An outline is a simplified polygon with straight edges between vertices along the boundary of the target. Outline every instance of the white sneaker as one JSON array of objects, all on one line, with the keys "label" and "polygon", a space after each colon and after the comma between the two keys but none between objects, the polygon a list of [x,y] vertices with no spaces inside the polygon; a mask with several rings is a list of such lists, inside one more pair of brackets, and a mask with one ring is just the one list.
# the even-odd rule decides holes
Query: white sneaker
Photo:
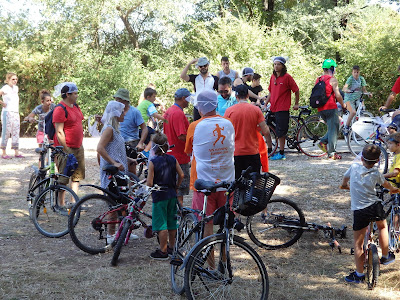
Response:
[{"label": "white sneaker", "polygon": [[107,240],[107,244],[111,244],[114,240],[115,238],[115,234],[111,235],[109,234],[108,233],[106,237]]},{"label": "white sneaker", "polygon": [[131,233],[130,238],[130,239],[135,240],[139,239],[139,236],[135,234]]}]

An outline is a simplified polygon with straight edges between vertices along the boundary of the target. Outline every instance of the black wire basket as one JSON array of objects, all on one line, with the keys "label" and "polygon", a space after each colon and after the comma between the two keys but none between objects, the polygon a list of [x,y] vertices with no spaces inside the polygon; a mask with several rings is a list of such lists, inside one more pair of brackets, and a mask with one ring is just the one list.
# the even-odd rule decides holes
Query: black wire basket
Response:
[{"label": "black wire basket", "polygon": [[244,179],[242,183],[238,185],[234,192],[234,197],[232,205],[233,211],[244,216],[250,216],[255,214],[265,209],[276,187],[280,182],[280,178],[270,173],[258,174],[260,173],[251,173],[249,178]]}]

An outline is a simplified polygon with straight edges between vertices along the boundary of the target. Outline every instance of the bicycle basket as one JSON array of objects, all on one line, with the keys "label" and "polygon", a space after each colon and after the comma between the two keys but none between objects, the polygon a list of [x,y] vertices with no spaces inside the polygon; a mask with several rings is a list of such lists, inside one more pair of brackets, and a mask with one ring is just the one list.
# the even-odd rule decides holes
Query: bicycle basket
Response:
[{"label": "bicycle basket", "polygon": [[280,179],[276,176],[270,173],[258,174],[260,173],[251,173],[249,178],[244,179],[244,182],[235,189],[234,193],[234,197],[232,207],[233,207],[233,211],[244,216],[250,216],[255,214],[265,209],[276,187],[280,183]]}]

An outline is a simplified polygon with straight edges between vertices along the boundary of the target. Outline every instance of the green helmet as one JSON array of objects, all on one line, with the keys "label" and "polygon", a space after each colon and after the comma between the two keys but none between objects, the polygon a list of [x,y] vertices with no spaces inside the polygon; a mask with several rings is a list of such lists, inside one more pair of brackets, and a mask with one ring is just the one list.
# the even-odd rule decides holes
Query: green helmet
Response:
[{"label": "green helmet", "polygon": [[330,69],[331,67],[335,67],[336,69],[337,65],[336,62],[332,59],[325,59],[322,65],[323,70],[324,69]]}]

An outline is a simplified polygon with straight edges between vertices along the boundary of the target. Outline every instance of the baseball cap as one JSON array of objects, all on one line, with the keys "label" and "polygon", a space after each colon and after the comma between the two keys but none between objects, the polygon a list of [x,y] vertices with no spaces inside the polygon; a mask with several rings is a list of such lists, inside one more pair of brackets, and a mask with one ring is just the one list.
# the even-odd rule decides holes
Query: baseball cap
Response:
[{"label": "baseball cap", "polygon": [[175,98],[187,97],[191,95],[190,91],[188,89],[184,88],[181,88],[177,90],[174,95]]},{"label": "baseball cap", "polygon": [[237,96],[242,97],[247,97],[248,93],[248,89],[249,89],[247,85],[243,84],[236,86],[234,89]]},{"label": "baseball cap", "polygon": [[128,90],[124,88],[119,88],[121,89],[118,89],[116,93],[113,97],[115,98],[119,98],[126,101],[130,102],[129,93],[129,91]]},{"label": "baseball cap", "polygon": [[254,71],[253,69],[249,67],[245,67],[243,70],[243,76],[252,75],[254,75]]},{"label": "baseball cap", "polygon": [[68,87],[68,90],[64,93],[63,94],[69,94],[74,92],[78,92],[78,89],[76,84],[72,82],[66,82],[59,84],[54,87],[55,92],[54,90],[53,96],[56,97],[60,96],[62,93],[61,94],[61,90],[65,87]]},{"label": "baseball cap", "polygon": [[196,64],[196,66],[204,66],[209,64],[210,63],[208,59],[206,57],[202,57],[200,58],[199,58]]}]

